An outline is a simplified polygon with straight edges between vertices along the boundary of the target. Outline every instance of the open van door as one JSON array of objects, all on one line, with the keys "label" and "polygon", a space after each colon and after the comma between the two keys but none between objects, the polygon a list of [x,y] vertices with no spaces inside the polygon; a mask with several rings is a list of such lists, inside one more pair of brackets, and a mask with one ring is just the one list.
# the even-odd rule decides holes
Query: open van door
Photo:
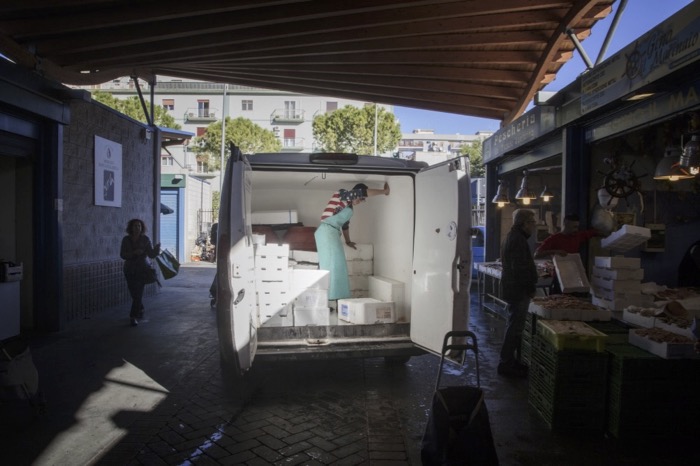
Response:
[{"label": "open van door", "polygon": [[217,265],[218,292],[217,297],[217,321],[221,358],[228,369],[243,372],[251,367],[257,347],[256,304],[254,253],[250,222],[252,185],[250,164],[237,148],[232,147],[231,156],[228,162],[221,195]]},{"label": "open van door", "polygon": [[460,177],[465,174],[459,170],[460,159],[456,159],[421,170],[415,177],[415,235],[414,239],[412,295],[410,337],[415,344],[431,352],[440,353],[445,334],[453,329],[454,298],[459,292],[459,270],[462,263],[457,247],[458,240],[460,199],[465,195],[460,192]]}]

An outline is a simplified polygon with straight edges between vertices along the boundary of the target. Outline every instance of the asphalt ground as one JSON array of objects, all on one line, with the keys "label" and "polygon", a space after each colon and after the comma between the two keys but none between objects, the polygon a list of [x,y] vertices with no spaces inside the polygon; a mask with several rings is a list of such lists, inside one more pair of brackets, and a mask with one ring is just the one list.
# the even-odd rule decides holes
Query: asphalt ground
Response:
[{"label": "asphalt ground", "polygon": [[[138,327],[129,327],[128,304],[111,307],[56,334],[29,336],[31,355],[39,375],[39,388],[45,402],[41,413],[24,400],[0,403],[0,465],[215,465],[323,464],[420,465],[421,441],[429,414],[439,357],[429,354],[412,358],[407,364],[387,364],[383,358],[257,364],[244,383],[234,387],[223,382],[219,362],[215,316],[209,305],[208,291],[214,272],[213,263],[184,264],[178,276],[166,282],[157,295],[145,299],[146,317]],[[667,465],[700,464],[700,458],[691,444],[663,441],[622,443],[600,433],[554,433],[528,405],[528,380],[506,379],[495,374],[504,324],[501,318],[479,309],[473,292],[470,327],[479,337],[481,380],[498,457],[501,465]],[[443,381],[448,384],[476,383],[473,359],[463,367],[449,363]]]}]

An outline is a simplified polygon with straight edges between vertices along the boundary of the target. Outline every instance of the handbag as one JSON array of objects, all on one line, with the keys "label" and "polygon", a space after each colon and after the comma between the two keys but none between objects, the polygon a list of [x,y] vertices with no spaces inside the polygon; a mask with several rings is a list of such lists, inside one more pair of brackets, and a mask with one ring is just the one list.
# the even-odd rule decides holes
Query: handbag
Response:
[{"label": "handbag", "polygon": [[171,252],[166,249],[156,256],[156,260],[160,269],[164,279],[169,279],[177,275],[179,271],[180,265],[179,261],[176,258]]},{"label": "handbag", "polygon": [[160,282],[158,280],[157,273],[156,269],[152,266],[146,266],[143,270],[143,280],[145,284],[147,284],[158,283],[160,286]]}]

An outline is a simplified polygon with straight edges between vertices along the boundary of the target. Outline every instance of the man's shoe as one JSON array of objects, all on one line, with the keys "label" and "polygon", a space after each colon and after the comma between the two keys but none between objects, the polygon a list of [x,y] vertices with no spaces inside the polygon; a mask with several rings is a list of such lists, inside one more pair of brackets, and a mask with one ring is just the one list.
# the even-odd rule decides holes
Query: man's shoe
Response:
[{"label": "man's shoe", "polygon": [[506,377],[523,378],[527,377],[527,368],[528,367],[516,362],[509,363],[500,363],[497,370],[498,374]]},{"label": "man's shoe", "polygon": [[137,318],[132,317],[130,320],[131,326],[137,326],[139,322],[138,322]]}]

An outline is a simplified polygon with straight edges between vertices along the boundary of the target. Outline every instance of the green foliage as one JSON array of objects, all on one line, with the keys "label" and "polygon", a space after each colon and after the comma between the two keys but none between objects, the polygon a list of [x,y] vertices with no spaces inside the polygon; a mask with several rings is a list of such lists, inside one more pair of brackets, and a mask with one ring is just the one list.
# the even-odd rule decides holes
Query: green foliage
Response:
[{"label": "green foliage", "polygon": [[[126,99],[119,99],[109,92],[101,91],[97,91],[92,94],[93,101],[94,100],[108,106],[140,122],[148,123],[138,96],[132,96]],[[154,106],[154,123],[156,126],[176,129],[181,129],[181,125],[177,124],[174,118],[161,106]],[[150,111],[150,102],[145,100],[147,110]]]},{"label": "green foliage", "polygon": [[212,194],[212,219],[213,223],[218,221],[219,209],[220,208],[221,192],[219,191],[213,191]]},{"label": "green foliage", "polygon": [[[272,131],[265,129],[248,119],[241,117],[233,119],[226,117],[225,154],[225,161],[230,155],[230,144],[234,143],[244,154],[250,154],[262,152],[279,152],[282,148],[281,143]],[[217,170],[220,166],[222,134],[222,127],[221,120],[208,125],[205,133],[201,136],[194,138],[191,147],[197,156],[197,160],[207,165],[210,170]]]},{"label": "green foliage", "polygon": [[[327,152],[339,152],[363,154],[374,154],[375,105],[366,106],[359,108],[348,105],[341,109],[315,117],[313,121],[313,133],[315,140],[320,143],[320,150]],[[383,108],[379,108],[377,112],[377,154],[395,150],[401,137],[400,127],[393,114],[388,112]]]},{"label": "green foliage", "polygon": [[485,175],[485,166],[484,166],[482,153],[483,139],[473,141],[471,144],[466,144],[462,146],[460,151],[461,155],[467,155],[470,163],[470,179],[479,178],[483,178]]}]

